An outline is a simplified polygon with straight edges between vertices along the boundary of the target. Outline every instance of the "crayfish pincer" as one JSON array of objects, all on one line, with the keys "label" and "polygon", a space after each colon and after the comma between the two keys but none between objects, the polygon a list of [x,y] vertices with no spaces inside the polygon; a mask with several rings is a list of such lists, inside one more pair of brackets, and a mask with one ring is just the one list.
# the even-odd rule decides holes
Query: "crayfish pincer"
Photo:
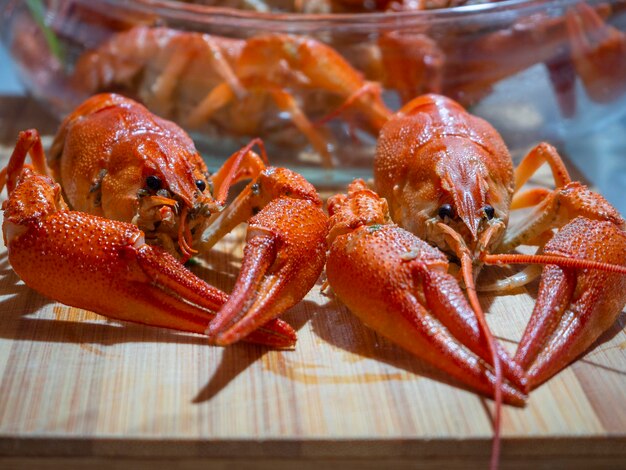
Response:
[{"label": "crayfish pincer", "polygon": [[[326,270],[329,282],[338,297],[369,326],[416,355],[431,363],[476,391],[493,397],[496,379],[489,365],[492,361],[487,340],[480,328],[476,315],[466,300],[455,278],[447,272],[449,263],[443,253],[390,221],[386,201],[367,188],[363,181],[357,180],[350,185],[347,197],[343,195],[334,196],[328,203],[331,216],[330,249]],[[508,382],[503,385],[505,402],[518,405],[524,404],[525,375],[502,348],[498,346],[497,353],[502,362]],[[355,286],[367,286],[366,295],[362,289],[355,289]]]},{"label": "crayfish pincer", "polygon": [[[60,302],[113,318],[197,333],[208,333],[213,342],[224,345],[244,339],[280,348],[293,347],[296,337],[294,329],[276,317],[299,301],[316,282],[325,262],[327,218],[316,190],[303,177],[287,169],[268,167],[262,142],[254,141],[233,155],[211,176],[189,137],[179,127],[150,113],[144,106],[116,94],[102,94],[88,99],[65,119],[53,143],[47,163],[38,133],[34,129],[22,132],[7,167],[1,173],[0,188],[6,184],[9,196],[3,205],[4,215],[3,232],[11,266],[29,287]],[[195,276],[181,264],[199,251],[207,252],[221,237],[245,220],[249,223],[241,271],[230,296]],[[229,189],[236,181],[252,180],[230,205],[226,205]],[[262,158],[251,150],[257,143],[261,149]],[[33,166],[25,166],[25,159],[30,154]]]}]

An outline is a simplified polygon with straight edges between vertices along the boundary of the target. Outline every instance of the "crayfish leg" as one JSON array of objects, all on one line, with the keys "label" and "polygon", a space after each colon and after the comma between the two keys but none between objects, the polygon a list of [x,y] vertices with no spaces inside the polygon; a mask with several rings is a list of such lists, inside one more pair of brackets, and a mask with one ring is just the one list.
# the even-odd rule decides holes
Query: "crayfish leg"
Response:
[{"label": "crayfish leg", "polygon": [[207,121],[219,110],[237,98],[231,87],[226,81],[213,88],[199,104],[190,111],[189,115],[186,119],[186,124],[192,127],[199,127],[203,122]]},{"label": "crayfish leg", "polygon": [[607,24],[596,10],[584,2],[580,2],[566,13],[566,25],[571,44],[572,61],[587,93],[593,100],[602,103],[611,102],[626,92],[626,35],[618,29]]},{"label": "crayfish leg", "polygon": [[294,124],[307,138],[311,144],[313,148],[317,151],[321,158],[323,166],[328,169],[333,167],[332,157],[329,151],[329,143],[327,138],[323,136],[321,132],[317,130],[313,124],[302,110],[292,95],[286,91],[281,89],[270,89],[269,92],[277,106],[282,110],[289,113]]},{"label": "crayfish leg", "polygon": [[[556,187],[562,187],[571,182],[571,178],[563,161],[555,148],[551,145],[544,142],[537,145],[524,157],[515,170],[515,189],[517,193],[520,189],[536,172],[545,162],[549,164]],[[515,196],[512,203],[515,204]]]},{"label": "crayfish leg", "polygon": [[397,32],[382,34],[378,41],[381,53],[383,69],[383,79],[387,87],[396,90],[400,96],[402,102],[406,104],[419,95],[427,93],[442,93],[443,89],[446,56],[444,52],[436,42],[425,34],[408,32],[401,34]]},{"label": "crayfish leg", "polygon": [[[541,143],[531,150],[523,159],[515,170],[516,192],[513,197],[512,208],[533,207],[532,211],[522,219],[509,227],[502,242],[497,249],[502,254],[524,244],[534,244],[538,240],[545,240],[548,232],[566,224],[575,216],[580,215],[590,219],[607,220],[621,227],[625,223],[617,210],[600,195],[590,190],[579,182],[572,181],[563,161],[554,147],[546,143]],[[519,191],[528,180],[544,163],[549,163],[556,189],[535,188],[524,191]]]},{"label": "crayfish leg", "polygon": [[[210,177],[214,188],[213,192],[216,200],[219,204],[225,204],[231,187],[238,182],[245,179],[254,179],[262,171],[267,167],[268,160],[264,144],[261,139],[254,139],[245,146],[231,155],[215,173]],[[251,150],[255,145],[259,145],[261,157]]]},{"label": "crayfish leg", "polygon": [[25,163],[26,157],[30,155],[35,170],[42,175],[50,175],[50,170],[47,165],[40,136],[36,129],[30,129],[19,133],[17,142],[7,165],[2,171],[0,175],[0,190],[2,190],[6,183],[8,192],[12,192],[17,184],[17,180]]},{"label": "crayfish leg", "polygon": [[[265,167],[260,158],[253,152],[235,153],[213,177],[217,198],[220,203],[225,202],[228,189],[232,182],[247,178],[253,179],[230,204],[212,220],[201,236],[197,244],[202,252],[208,251],[220,240],[238,225],[246,221],[259,212],[272,200],[281,197],[286,197],[311,201],[315,205],[321,207],[322,202],[315,188],[300,175],[294,172],[284,168]],[[242,155],[250,162],[243,165],[230,159]],[[243,149],[250,147],[251,143]]]}]

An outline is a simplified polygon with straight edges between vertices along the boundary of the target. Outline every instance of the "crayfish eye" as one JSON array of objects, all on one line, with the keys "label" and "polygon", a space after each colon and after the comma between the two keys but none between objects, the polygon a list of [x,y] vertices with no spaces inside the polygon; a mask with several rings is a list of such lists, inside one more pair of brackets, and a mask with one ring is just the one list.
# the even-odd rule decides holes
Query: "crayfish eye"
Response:
[{"label": "crayfish eye", "polygon": [[438,215],[442,220],[446,218],[453,218],[454,216],[454,211],[451,205],[449,204],[444,204],[442,205],[441,205],[438,211]]},{"label": "crayfish eye", "polygon": [[149,175],[146,179],[146,186],[150,189],[156,191],[160,189],[161,187],[161,181],[159,177],[155,175]]},{"label": "crayfish eye", "polygon": [[199,179],[195,181],[195,183],[197,188],[200,192],[204,192],[206,188],[206,184],[204,180]]},{"label": "crayfish eye", "polygon": [[495,209],[490,205],[486,205],[483,209],[486,216],[488,220],[490,220],[494,218],[495,214]]}]

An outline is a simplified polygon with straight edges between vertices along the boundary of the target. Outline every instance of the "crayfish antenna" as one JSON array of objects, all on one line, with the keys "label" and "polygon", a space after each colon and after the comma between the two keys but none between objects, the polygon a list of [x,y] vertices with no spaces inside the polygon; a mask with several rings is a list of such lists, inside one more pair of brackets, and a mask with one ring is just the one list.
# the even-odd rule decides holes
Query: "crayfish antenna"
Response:
[{"label": "crayfish antenna", "polygon": [[467,292],[470,303],[476,315],[478,322],[486,340],[493,363],[495,376],[495,399],[494,430],[490,466],[490,470],[497,470],[499,464],[500,454],[501,432],[502,392],[503,381],[501,361],[497,349],[496,342],[486,322],[484,314],[477,295],[472,272],[472,260],[468,253],[464,253],[461,259],[463,279],[466,285]]},{"label": "crayfish antenna", "polygon": [[563,268],[596,270],[611,273],[626,274],[626,266],[599,261],[583,259],[571,258],[561,255],[557,255],[537,254],[533,255],[517,254],[497,254],[493,255],[489,254],[484,256],[483,261],[487,264],[505,265],[508,264],[527,264],[550,265],[555,265]]}]

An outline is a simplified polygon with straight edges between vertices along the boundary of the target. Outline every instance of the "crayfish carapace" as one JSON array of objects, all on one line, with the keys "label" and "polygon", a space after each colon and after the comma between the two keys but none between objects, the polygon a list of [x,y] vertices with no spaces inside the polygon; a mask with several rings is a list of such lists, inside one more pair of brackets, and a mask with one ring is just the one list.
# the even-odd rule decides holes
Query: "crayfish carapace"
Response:
[{"label": "crayfish carapace", "polygon": [[[244,338],[277,347],[292,347],[295,342],[295,330],[275,317],[299,301],[316,282],[325,262],[327,218],[316,190],[298,174],[283,168],[266,167],[266,160],[250,150],[256,141],[231,156],[217,172],[211,176],[189,137],[174,123],[158,118],[141,105],[120,95],[107,94],[91,97],[64,120],[46,162],[38,132],[31,130],[22,132],[6,169],[2,173],[1,187],[7,185],[9,196],[3,205],[4,214],[3,233],[12,267],[28,286],[55,300],[114,318],[198,333],[207,333],[215,343],[225,345]],[[173,256],[186,260],[198,250],[205,252],[234,227],[245,220],[249,224],[241,271],[230,296],[198,279]],[[252,180],[230,205],[226,205],[229,188],[236,182],[248,179]],[[35,168],[24,165],[29,152]]]}]

